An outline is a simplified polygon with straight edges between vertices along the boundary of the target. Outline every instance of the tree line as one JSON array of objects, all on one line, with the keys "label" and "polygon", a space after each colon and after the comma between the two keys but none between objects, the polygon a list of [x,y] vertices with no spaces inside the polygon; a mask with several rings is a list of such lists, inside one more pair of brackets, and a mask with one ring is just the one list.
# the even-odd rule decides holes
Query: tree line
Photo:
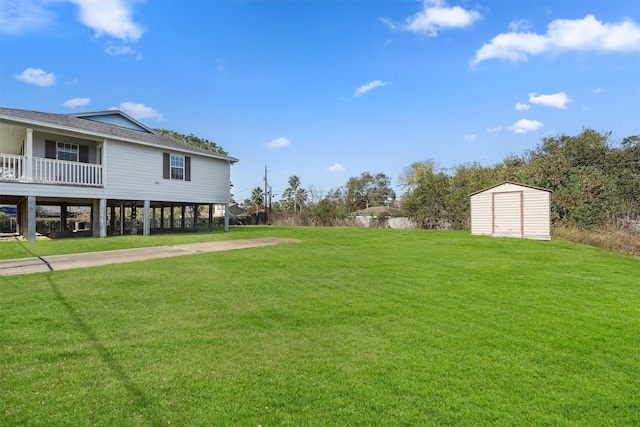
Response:
[{"label": "tree line", "polygon": [[[450,169],[440,168],[433,159],[415,162],[404,168],[399,179],[401,191],[400,198],[391,187],[390,180],[384,173],[371,174],[365,171],[359,176],[349,178],[345,185],[321,195],[311,187],[307,190],[302,189],[300,177],[292,176],[282,198],[270,207],[275,214],[291,214],[302,224],[331,225],[353,214],[359,210],[374,206],[391,206],[399,208],[399,215],[412,218],[419,228],[468,229],[470,213],[468,195],[504,181],[512,181],[552,190],[551,199],[552,222],[556,225],[565,225],[583,228],[594,228],[615,224],[620,220],[640,220],[640,135],[635,135],[613,142],[611,133],[601,133],[589,128],[574,136],[563,134],[543,138],[537,147],[520,155],[510,155],[495,165],[485,167],[477,162],[460,164]],[[264,193],[257,187],[244,205],[256,210],[264,209]]]}]

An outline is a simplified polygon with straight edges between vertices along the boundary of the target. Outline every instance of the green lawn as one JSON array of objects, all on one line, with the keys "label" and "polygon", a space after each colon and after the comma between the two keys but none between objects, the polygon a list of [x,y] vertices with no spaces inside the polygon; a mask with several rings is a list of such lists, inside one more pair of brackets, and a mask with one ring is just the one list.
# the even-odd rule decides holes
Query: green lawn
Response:
[{"label": "green lawn", "polygon": [[212,239],[267,236],[299,238],[300,243],[48,273],[0,278],[0,425],[126,426],[131,425],[344,426],[515,425],[580,426],[640,426],[640,263],[639,259],[563,241],[546,242],[475,237],[463,232],[324,228],[245,227],[226,233],[0,244],[0,257],[26,250],[41,255],[99,247],[167,244]]}]

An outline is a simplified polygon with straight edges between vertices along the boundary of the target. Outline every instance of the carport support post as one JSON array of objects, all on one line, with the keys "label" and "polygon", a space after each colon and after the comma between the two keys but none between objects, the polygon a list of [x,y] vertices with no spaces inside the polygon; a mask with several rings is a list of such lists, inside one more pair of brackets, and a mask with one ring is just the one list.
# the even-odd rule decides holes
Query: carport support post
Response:
[{"label": "carport support post", "polygon": [[143,235],[147,236],[150,235],[150,201],[148,200],[144,200],[143,225]]},{"label": "carport support post", "polygon": [[112,203],[110,207],[110,221],[109,228],[113,236],[115,233],[115,210],[116,208],[114,204]]},{"label": "carport support post", "polygon": [[98,205],[99,205],[98,223],[99,231],[99,237],[104,238],[107,236],[107,199],[99,199]]},{"label": "carport support post", "polygon": [[25,237],[27,241],[32,242],[36,240],[36,196],[27,196],[26,223]]},{"label": "carport support post", "polygon": [[213,229],[213,204],[209,204],[208,207],[208,230],[210,233]]},{"label": "carport support post", "polygon": [[60,230],[61,232],[65,232],[67,229],[67,214],[68,216],[67,207],[68,207],[67,203],[61,203],[60,210],[60,223],[61,221]]},{"label": "carport support post", "polygon": [[124,235],[125,217],[125,209],[124,202],[121,202],[120,205],[120,235]]},{"label": "carport support post", "polygon": [[229,231],[229,203],[226,203],[225,206],[224,226],[224,231],[227,232]]},{"label": "carport support post", "polygon": [[94,237],[99,237],[104,238],[107,234],[107,203],[106,199],[94,199],[92,206],[92,232]]}]

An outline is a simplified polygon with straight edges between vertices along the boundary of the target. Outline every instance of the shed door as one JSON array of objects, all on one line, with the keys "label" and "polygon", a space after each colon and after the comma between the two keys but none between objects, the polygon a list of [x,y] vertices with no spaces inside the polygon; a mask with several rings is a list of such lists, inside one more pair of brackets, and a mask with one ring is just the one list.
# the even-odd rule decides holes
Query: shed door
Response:
[{"label": "shed door", "polygon": [[509,192],[507,193],[493,193],[493,234],[507,236],[522,236],[523,219],[522,208],[523,192]]}]

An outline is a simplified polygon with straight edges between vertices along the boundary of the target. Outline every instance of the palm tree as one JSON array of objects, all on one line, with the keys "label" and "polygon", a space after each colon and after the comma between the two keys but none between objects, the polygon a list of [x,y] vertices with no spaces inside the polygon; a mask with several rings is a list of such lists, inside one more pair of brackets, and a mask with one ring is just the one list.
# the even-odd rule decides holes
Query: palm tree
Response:
[{"label": "palm tree", "polygon": [[293,201],[293,209],[295,214],[297,210],[297,206],[296,193],[300,185],[300,179],[297,175],[293,175],[288,179],[289,188],[286,189],[284,194],[288,198]]},{"label": "palm tree", "polygon": [[302,208],[306,203],[308,199],[308,194],[306,190],[302,188],[300,188],[295,192],[294,197],[294,203],[298,205],[301,211]]},{"label": "palm tree", "polygon": [[252,205],[255,210],[255,212],[258,212],[259,208],[263,205],[263,190],[259,187],[255,187],[252,191],[250,199],[250,201]]}]

